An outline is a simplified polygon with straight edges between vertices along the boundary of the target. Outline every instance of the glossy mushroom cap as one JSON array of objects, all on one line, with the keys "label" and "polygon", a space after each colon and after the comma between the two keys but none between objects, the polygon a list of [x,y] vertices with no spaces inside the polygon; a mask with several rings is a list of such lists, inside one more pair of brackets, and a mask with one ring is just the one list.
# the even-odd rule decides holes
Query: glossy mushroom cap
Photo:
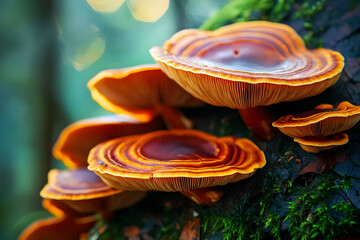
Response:
[{"label": "glossy mushroom cap", "polygon": [[262,167],[266,164],[264,153],[253,143],[247,139],[228,137],[219,138],[196,130],[179,130],[158,131],[137,136],[132,136],[115,139],[102,143],[93,148],[89,155],[89,169],[95,172],[109,185],[119,189],[144,191],[148,190],[169,191],[183,191],[225,184],[247,178],[254,174],[257,169]]},{"label": "glossy mushroom cap", "polygon": [[127,207],[141,200],[145,196],[146,192],[128,192],[121,190],[115,189],[107,185],[94,173],[84,168],[80,168],[75,170],[66,170],[62,171],[55,169],[51,170],[48,175],[48,182],[40,193],[41,197],[48,199],[58,200],[80,213],[91,213],[103,211],[112,211],[126,207]]},{"label": "glossy mushroom cap", "polygon": [[180,87],[177,83],[170,79],[163,73],[158,65],[142,65],[125,69],[109,70],[102,71],[89,81],[88,86],[91,92],[93,98],[99,105],[108,110],[115,113],[124,113],[132,115],[141,120],[146,120],[156,112],[155,108],[162,105],[177,107],[194,107],[203,105],[203,102],[195,98]]},{"label": "glossy mushroom cap", "polygon": [[334,148],[334,147],[346,144],[348,141],[348,135],[344,133],[338,133],[333,135],[327,136],[317,136],[301,137],[294,138],[294,141],[299,143],[302,148],[307,152],[314,153],[318,153],[318,152]]},{"label": "glossy mushroom cap", "polygon": [[183,30],[177,33],[166,42],[163,47],[154,47],[149,51],[164,72],[192,95],[210,104],[218,106],[225,106],[236,109],[242,109],[268,105],[285,101],[292,101],[316,95],[322,92],[336,82],[344,65],[344,59],[340,53],[326,49],[307,50],[300,36],[290,27],[283,24],[260,21],[231,24],[211,32],[194,29]]},{"label": "glossy mushroom cap", "polygon": [[337,133],[345,131],[353,127],[360,119],[360,107],[352,104],[346,101],[339,104],[336,108],[329,104],[324,104],[318,105],[315,109],[301,114],[295,115],[290,115],[284,116],[277,120],[278,121],[273,122],[273,126],[278,128],[282,133],[291,137],[323,136],[331,135]]},{"label": "glossy mushroom cap", "polygon": [[141,121],[126,115],[112,115],[110,116],[104,116],[78,121],[70,125],[63,130],[53,148],[53,154],[57,159],[61,160],[64,164],[70,168],[85,167],[87,166],[87,157],[92,147],[103,141],[118,137],[135,134],[143,133],[164,128],[164,122],[157,116],[151,118],[147,121]]}]

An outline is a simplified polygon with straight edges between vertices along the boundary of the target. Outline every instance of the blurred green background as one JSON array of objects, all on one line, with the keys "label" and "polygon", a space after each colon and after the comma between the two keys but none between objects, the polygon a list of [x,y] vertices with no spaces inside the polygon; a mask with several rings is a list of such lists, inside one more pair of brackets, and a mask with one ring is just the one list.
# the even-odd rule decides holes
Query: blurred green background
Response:
[{"label": "blurred green background", "polygon": [[1,74],[0,83],[0,137],[0,193],[0,239],[15,239],[26,226],[35,220],[49,216],[47,212],[42,210],[39,192],[47,180],[47,172],[52,168],[64,168],[63,164],[51,156],[51,148],[60,132],[65,126],[75,121],[108,113],[92,100],[86,84],[99,71],[112,68],[120,68],[153,62],[148,50],[153,46],[159,46],[177,31],[186,28],[196,28],[225,4],[226,0],[171,0],[168,11],[155,23],[142,22],[134,19],[125,3],[116,11],[109,13],[102,13],[92,9],[86,0],[75,1],[67,0],[58,1],[32,0],[25,1],[15,0],[1,0],[0,5],[0,70]]}]

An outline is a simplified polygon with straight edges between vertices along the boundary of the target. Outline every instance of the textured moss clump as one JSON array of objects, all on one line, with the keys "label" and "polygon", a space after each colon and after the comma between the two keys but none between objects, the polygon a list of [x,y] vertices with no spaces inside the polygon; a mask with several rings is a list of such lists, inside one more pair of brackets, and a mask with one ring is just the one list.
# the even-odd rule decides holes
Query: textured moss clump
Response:
[{"label": "textured moss clump", "polygon": [[274,22],[280,22],[287,20],[302,19],[304,23],[305,32],[302,36],[307,46],[311,48],[322,47],[323,41],[317,38],[325,29],[317,29],[315,32],[312,21],[315,15],[322,10],[323,10],[326,0],[305,0],[300,3],[293,0],[230,0],[228,4],[223,7],[216,15],[204,22],[204,23],[200,28],[204,30],[214,30],[222,26],[233,23],[256,20],[264,20]]},{"label": "textured moss clump", "polygon": [[[265,239],[334,239],[343,234],[353,233],[359,229],[359,220],[360,212],[353,204],[343,197],[345,192],[352,188],[351,178],[347,176],[340,177],[330,173],[319,175],[311,180],[304,177],[295,184],[288,180],[281,180],[280,175],[269,173],[265,178],[266,180],[263,185],[263,190],[261,194],[248,202],[242,207],[236,207],[224,215],[220,208],[216,211],[212,210],[202,214],[202,236],[207,236],[210,240],[214,234],[220,231],[223,237],[219,239]],[[334,196],[340,196],[335,199]]]}]

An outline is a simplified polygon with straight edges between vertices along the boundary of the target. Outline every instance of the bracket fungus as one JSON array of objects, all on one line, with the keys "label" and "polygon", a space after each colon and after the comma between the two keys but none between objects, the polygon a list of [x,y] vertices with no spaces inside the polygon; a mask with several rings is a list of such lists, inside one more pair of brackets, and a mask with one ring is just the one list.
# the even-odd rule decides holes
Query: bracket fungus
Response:
[{"label": "bracket fungus", "polygon": [[126,115],[112,115],[108,116],[104,116],[86,119],[78,121],[70,125],[63,130],[57,140],[53,148],[53,153],[54,157],[62,161],[68,168],[87,167],[87,157],[92,147],[103,141],[118,137],[135,134],[138,134],[160,129],[164,127],[163,121],[157,116],[152,117],[146,121],[141,121]]},{"label": "bracket fungus", "polygon": [[51,218],[37,221],[28,226],[19,236],[18,240],[58,240],[77,240],[82,239],[81,236],[86,233],[94,226],[98,219],[94,216],[86,216],[88,217],[78,218],[65,217],[59,218]]},{"label": "bracket fungus", "polygon": [[352,104],[346,101],[339,103],[336,108],[330,104],[322,104],[317,106],[312,110],[300,114],[283,116],[273,123],[273,126],[278,128],[283,133],[293,138],[297,137],[320,136],[326,136],[345,131],[353,127],[360,119],[360,107]]},{"label": "bracket fungus", "polygon": [[61,201],[56,200],[52,199],[43,199],[42,204],[43,208],[53,215],[59,218],[63,217],[70,216],[74,218],[84,217],[90,215],[87,213],[82,213],[77,211]]},{"label": "bracket fungus", "polygon": [[183,89],[175,82],[169,78],[163,73],[158,65],[144,65],[122,69],[112,70],[106,70],[99,73],[92,79],[88,83],[88,87],[94,100],[105,109],[115,113],[125,113],[133,116],[141,120],[147,120],[158,112],[163,117],[169,128],[190,128],[192,124],[189,120],[184,117],[176,107],[197,107],[203,105],[203,102],[195,98]]},{"label": "bracket fungus", "polygon": [[258,106],[265,106],[285,101],[293,101],[319,94],[332,85],[337,81],[344,65],[344,58],[340,53],[327,49],[321,49],[308,50],[300,36],[290,27],[283,24],[259,21],[232,24],[218,29],[212,32],[195,29],[190,29],[181,31],[172,36],[162,47],[154,47],[149,51],[163,71],[187,91],[197,98],[215,106],[225,106],[239,110],[244,120],[258,137],[265,140],[270,140],[274,135],[274,129],[271,125],[272,121],[269,113],[264,113],[264,109]]},{"label": "bracket fungus", "polygon": [[56,217],[55,218],[51,218],[39,220],[32,223],[27,228],[23,230],[18,239],[19,240],[56,240],[61,239],[78,240],[92,228],[98,220],[96,216],[88,216],[88,214],[81,213],[77,212],[73,209],[60,201],[49,199],[43,199],[42,203],[43,207]]},{"label": "bracket fungus", "polygon": [[318,153],[318,152],[331,149],[337,146],[343,145],[347,143],[348,141],[348,135],[344,133],[337,133],[337,134],[326,136],[318,136],[298,137],[294,138],[294,141],[300,144],[301,147],[304,151],[312,153]]},{"label": "bracket fungus", "polygon": [[[144,191],[153,190],[171,192],[180,192],[189,191],[200,188],[205,188],[235,182],[252,176],[258,168],[262,168],[266,164],[264,153],[253,143],[247,139],[228,137],[219,138],[196,130],[179,129],[158,131],[136,136],[123,137],[101,143],[91,150],[88,160],[88,168],[100,176],[108,185],[118,189]],[[198,194],[194,192],[193,197],[205,195],[204,193]],[[205,198],[204,202],[209,202]],[[198,202],[202,202],[201,198]]]},{"label": "bracket fungus", "polygon": [[57,200],[73,209],[77,212],[82,213],[87,213],[91,214],[96,212],[105,213],[113,211],[130,206],[141,200],[145,196],[146,192],[126,191],[115,189],[105,184],[95,173],[90,171],[85,168],[79,168],[74,170],[65,170],[61,171],[56,169],[51,170],[48,175],[48,182],[41,191],[40,194],[42,198]]}]

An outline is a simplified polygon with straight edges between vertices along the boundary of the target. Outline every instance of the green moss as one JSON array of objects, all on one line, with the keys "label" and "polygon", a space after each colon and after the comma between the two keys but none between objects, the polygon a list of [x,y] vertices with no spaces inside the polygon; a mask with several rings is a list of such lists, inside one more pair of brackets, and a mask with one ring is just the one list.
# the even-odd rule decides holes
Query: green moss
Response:
[{"label": "green moss", "polygon": [[178,225],[178,221],[174,218],[173,209],[170,207],[165,206],[162,215],[162,223],[160,226],[159,224],[154,227],[150,234],[156,239],[165,239],[174,240],[179,239],[180,234],[180,230],[175,228],[177,223]]},{"label": "green moss", "polygon": [[281,220],[281,216],[272,210],[272,207],[274,200],[279,193],[287,194],[288,190],[293,185],[288,181],[278,181],[278,175],[269,172],[265,178],[265,182],[264,182],[261,196],[257,197],[247,203],[243,207],[237,206],[233,208],[234,209],[224,216],[221,208],[216,211],[210,211],[202,215],[202,234],[206,236],[212,235],[221,230],[223,239],[262,239],[271,236],[277,239],[280,239]]},{"label": "green moss", "polygon": [[[334,193],[340,190],[348,191],[352,187],[352,183],[349,177],[345,176],[340,178],[339,184],[335,184],[336,177],[330,174],[326,174],[323,176],[318,178],[308,186],[301,188],[297,188],[295,192],[295,197],[294,201],[289,202],[289,212],[284,220],[284,221],[289,220],[289,233],[293,239],[311,239],[320,237],[323,239],[333,239],[341,233],[347,233],[352,230],[357,223],[355,213],[359,211],[348,202],[341,201],[333,205],[328,204],[330,197],[334,195]],[[344,216],[337,221],[334,217],[335,212],[339,212]]]},{"label": "green moss", "polygon": [[319,0],[315,1],[307,0],[303,2],[303,3],[295,13],[293,16],[294,19],[302,19],[306,22],[304,22],[304,26],[307,32],[303,35],[304,42],[305,42],[308,47],[313,48],[318,47],[322,47],[323,43],[323,40],[318,38],[318,35],[324,31],[324,29],[317,29],[316,33],[312,23],[313,21],[313,17],[322,10],[324,9],[324,5],[326,2],[326,0]]},{"label": "green moss", "polygon": [[[242,208],[238,206],[226,215],[220,209],[217,211],[210,211],[202,215],[202,235],[209,236],[221,231],[223,239],[262,239],[266,238],[281,239],[285,236],[285,238],[298,239],[311,239],[315,238],[328,239],[333,239],[343,233],[348,233],[356,230],[359,225],[359,210],[349,202],[339,201],[336,203],[330,203],[331,198],[336,193],[348,190],[353,186],[349,177],[338,177],[329,173],[318,176],[314,181],[310,182],[305,181],[304,186],[300,185],[294,186],[292,182],[288,180],[281,180],[280,175],[269,173],[265,178],[262,194],[251,200]],[[273,205],[281,203],[279,208]]]},{"label": "green moss", "polygon": [[204,22],[200,28],[204,30],[214,30],[220,27],[230,23],[238,22],[242,22],[252,20],[252,16],[254,12],[258,12],[262,17],[265,11],[271,8],[272,4],[272,0],[230,0],[228,4],[226,5],[213,17]]},{"label": "green moss", "polygon": [[103,240],[110,239],[121,240],[126,239],[123,235],[124,227],[135,226],[155,239],[178,239],[184,222],[192,212],[193,206],[201,218],[201,239],[217,239],[221,238],[226,240],[237,239],[334,239],[343,234],[359,231],[360,212],[351,202],[346,201],[345,192],[352,188],[352,178],[348,176],[339,176],[330,172],[319,175],[298,176],[294,182],[290,175],[288,179],[279,174],[282,170],[288,171],[294,167],[295,161],[287,161],[291,158],[296,158],[292,152],[287,152],[273,163],[269,165],[263,181],[259,181],[262,185],[255,196],[242,198],[236,200],[232,198],[233,202],[229,205],[225,198],[213,207],[196,206],[189,200],[178,194],[160,193],[153,192],[142,202],[133,207],[119,211],[114,220],[110,223],[101,220],[90,232],[89,239],[96,240]]},{"label": "green moss", "polygon": [[281,22],[285,20],[298,19],[303,19],[304,21],[305,32],[302,36],[307,46],[311,48],[322,47],[323,41],[317,37],[325,30],[323,29],[317,29],[315,30],[312,23],[316,14],[323,10],[326,0],[306,0],[301,3],[303,4],[295,4],[295,0],[230,0],[228,4],[223,7],[216,15],[204,22],[204,23],[200,28],[204,30],[214,30],[220,27],[231,23],[258,20],[265,20],[273,22]]}]

